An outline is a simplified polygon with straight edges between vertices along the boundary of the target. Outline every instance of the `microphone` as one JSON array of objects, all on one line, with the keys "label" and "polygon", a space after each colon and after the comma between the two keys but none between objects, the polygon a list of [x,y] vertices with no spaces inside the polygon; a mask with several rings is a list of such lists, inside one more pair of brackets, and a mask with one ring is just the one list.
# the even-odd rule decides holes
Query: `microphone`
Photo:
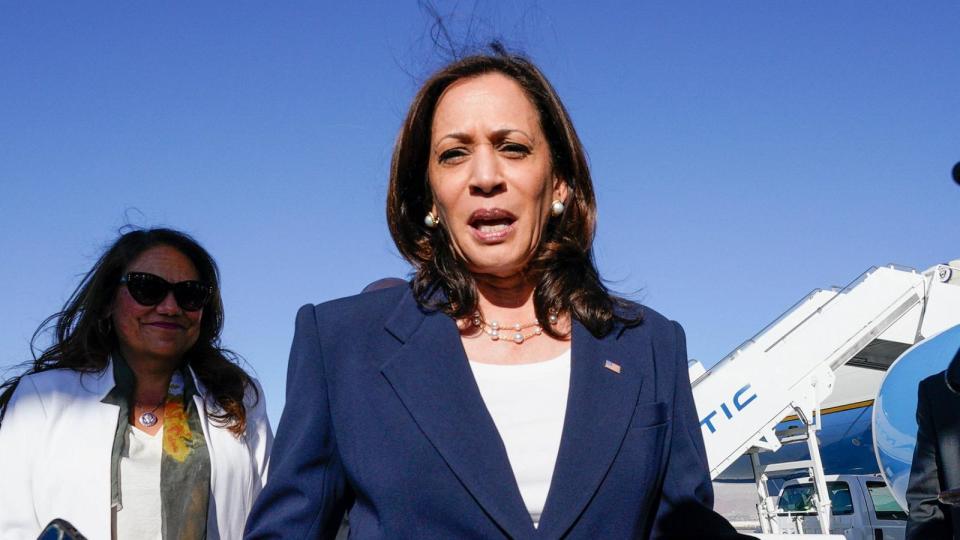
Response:
[{"label": "microphone", "polygon": [[38,540],[87,540],[87,538],[83,535],[70,523],[64,519],[56,518],[49,523],[39,535]]}]

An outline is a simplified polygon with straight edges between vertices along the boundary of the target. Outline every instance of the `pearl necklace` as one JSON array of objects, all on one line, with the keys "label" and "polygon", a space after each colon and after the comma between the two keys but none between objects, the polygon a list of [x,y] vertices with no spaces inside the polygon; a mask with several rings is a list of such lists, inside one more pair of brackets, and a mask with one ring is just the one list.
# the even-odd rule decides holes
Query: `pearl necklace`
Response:
[{"label": "pearl necklace", "polygon": [[[538,320],[524,324],[518,322],[508,326],[501,326],[499,322],[494,320],[487,323],[478,310],[473,315],[472,322],[473,326],[478,327],[489,336],[492,341],[499,341],[502,337],[501,332],[505,331],[509,334],[509,338],[518,345],[522,345],[526,340],[542,334],[543,330]],[[555,325],[559,319],[556,310],[550,308],[548,318],[550,324]],[[523,331],[532,327],[532,331],[526,333]]]}]

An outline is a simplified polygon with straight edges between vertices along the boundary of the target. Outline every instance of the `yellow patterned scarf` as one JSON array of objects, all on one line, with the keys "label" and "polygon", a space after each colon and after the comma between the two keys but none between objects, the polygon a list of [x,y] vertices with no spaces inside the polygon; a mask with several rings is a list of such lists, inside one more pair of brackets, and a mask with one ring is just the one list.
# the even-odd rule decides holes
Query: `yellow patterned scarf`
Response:
[{"label": "yellow patterned scarf", "polygon": [[[163,539],[203,540],[206,536],[206,527],[209,504],[210,474],[210,459],[200,420],[200,416],[195,396],[199,396],[190,371],[185,366],[175,372],[172,377],[164,407],[163,452],[161,459],[161,514]],[[120,488],[120,459],[126,439],[125,435],[130,411],[130,403],[135,384],[134,375],[120,354],[116,352],[112,358],[116,385],[102,401],[119,406],[118,422],[113,445],[111,475],[111,505],[122,508],[122,494]]]}]

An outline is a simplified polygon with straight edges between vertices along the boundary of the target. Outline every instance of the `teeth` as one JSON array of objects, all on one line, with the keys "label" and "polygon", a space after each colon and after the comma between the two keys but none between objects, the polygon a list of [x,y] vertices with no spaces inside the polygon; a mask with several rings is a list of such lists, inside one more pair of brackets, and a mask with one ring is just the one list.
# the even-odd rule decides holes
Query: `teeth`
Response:
[{"label": "teeth", "polygon": [[506,224],[498,224],[494,225],[480,224],[477,228],[482,232],[499,232],[507,229],[510,226]]}]

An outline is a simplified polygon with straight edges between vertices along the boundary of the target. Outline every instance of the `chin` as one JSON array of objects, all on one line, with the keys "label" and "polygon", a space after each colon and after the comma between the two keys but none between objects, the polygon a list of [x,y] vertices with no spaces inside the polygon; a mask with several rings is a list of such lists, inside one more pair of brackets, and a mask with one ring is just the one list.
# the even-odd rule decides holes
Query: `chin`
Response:
[{"label": "chin", "polygon": [[147,354],[157,359],[173,364],[177,364],[183,357],[186,353],[187,349],[183,349],[182,347],[154,347],[156,348],[151,348],[146,351]]},{"label": "chin", "polygon": [[508,278],[521,273],[526,265],[532,257],[532,253],[520,250],[505,244],[491,246],[479,246],[473,250],[473,253],[464,253],[468,270],[474,274],[492,275],[501,278]]},{"label": "chin", "polygon": [[473,274],[487,275],[502,278],[509,278],[517,275],[521,273],[523,269],[523,264],[513,261],[481,261],[472,263],[468,267],[469,271]]}]

